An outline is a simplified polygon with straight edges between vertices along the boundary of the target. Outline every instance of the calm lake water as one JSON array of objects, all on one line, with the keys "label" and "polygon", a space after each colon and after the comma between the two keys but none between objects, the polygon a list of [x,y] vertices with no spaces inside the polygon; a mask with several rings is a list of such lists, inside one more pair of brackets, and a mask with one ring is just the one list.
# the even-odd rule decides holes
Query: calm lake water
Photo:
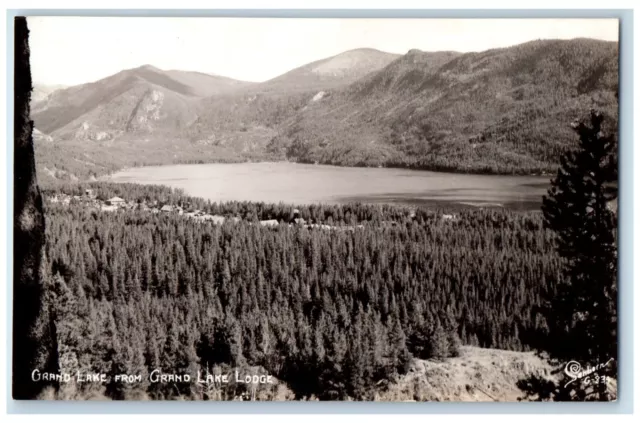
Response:
[{"label": "calm lake water", "polygon": [[351,202],[421,205],[469,206],[484,207],[505,207],[522,210],[539,210],[542,196],[549,186],[550,177],[474,175],[381,168],[356,168],[276,162],[272,163],[204,164],[198,165],[176,165],[127,169],[111,176],[110,181],[163,185],[183,189],[187,194],[215,201],[249,201],[298,204],[323,203],[335,204]]}]

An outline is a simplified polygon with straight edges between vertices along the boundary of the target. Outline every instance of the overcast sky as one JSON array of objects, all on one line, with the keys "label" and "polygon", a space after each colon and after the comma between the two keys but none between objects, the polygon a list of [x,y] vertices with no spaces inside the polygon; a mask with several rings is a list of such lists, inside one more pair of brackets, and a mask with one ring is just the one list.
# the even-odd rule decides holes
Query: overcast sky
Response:
[{"label": "overcast sky", "polygon": [[508,46],[536,39],[565,39],[584,37],[613,41],[618,41],[618,20],[607,19],[349,19],[197,18],[34,17],[29,19],[32,76],[35,83],[72,85],[95,81],[123,70],[147,64],[166,70],[174,69],[199,71],[250,81],[265,81],[304,64],[352,49],[366,47],[402,54],[413,48],[425,51],[451,50],[465,52]]}]

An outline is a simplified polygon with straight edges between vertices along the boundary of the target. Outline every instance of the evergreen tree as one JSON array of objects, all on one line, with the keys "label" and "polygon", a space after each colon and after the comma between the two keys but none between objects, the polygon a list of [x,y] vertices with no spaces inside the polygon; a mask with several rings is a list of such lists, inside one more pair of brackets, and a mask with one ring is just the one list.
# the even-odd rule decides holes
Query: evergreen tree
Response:
[{"label": "evergreen tree", "polygon": [[429,337],[428,346],[428,357],[432,359],[441,360],[449,356],[449,342],[447,334],[441,324],[437,322]]},{"label": "evergreen tree", "polygon": [[[573,124],[580,138],[578,149],[566,153],[561,160],[562,164],[543,203],[544,224],[557,234],[558,253],[564,260],[564,269],[556,291],[548,301],[543,310],[549,325],[548,335],[541,341],[541,347],[564,365],[570,361],[577,361],[584,368],[617,359],[617,283],[616,272],[617,250],[616,243],[617,215],[609,206],[617,197],[617,145],[615,135],[605,133],[604,115],[592,110],[589,121]],[[602,385],[597,388],[594,396],[581,388],[577,382],[567,388],[576,390],[571,394],[560,389],[555,395],[564,400],[568,395],[580,399],[607,399],[606,386]],[[602,371],[609,375],[615,375],[616,366],[615,361]]]},{"label": "evergreen tree", "polygon": [[14,52],[15,56],[14,111],[14,161],[16,165],[14,181],[13,268],[13,326],[12,395],[15,400],[35,399],[48,386],[58,387],[58,383],[35,381],[31,378],[32,369],[39,369],[44,372],[58,373],[59,367],[55,325],[51,315],[47,291],[50,289],[51,275],[46,267],[45,234],[46,229],[41,192],[37,183],[33,136],[33,123],[30,119],[30,104],[32,85],[30,66],[29,33],[26,17],[15,17]]},{"label": "evergreen tree", "polygon": [[423,323],[418,325],[416,329],[409,339],[408,346],[410,351],[416,358],[423,359],[429,359],[429,338],[431,329],[427,323],[423,322]]}]

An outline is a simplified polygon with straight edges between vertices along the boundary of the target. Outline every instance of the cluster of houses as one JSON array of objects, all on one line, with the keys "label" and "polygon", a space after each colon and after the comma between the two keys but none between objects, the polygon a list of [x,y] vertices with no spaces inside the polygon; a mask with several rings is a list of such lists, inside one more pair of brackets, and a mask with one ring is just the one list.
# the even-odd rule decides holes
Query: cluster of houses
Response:
[{"label": "cluster of houses", "polygon": [[[210,214],[202,210],[194,210],[177,205],[169,204],[160,205],[157,201],[151,203],[128,201],[116,196],[104,201],[97,198],[93,190],[86,189],[84,196],[60,194],[49,197],[50,202],[68,206],[73,202],[81,203],[87,207],[106,212],[116,212],[120,210],[135,210],[144,211],[156,214],[176,214],[198,222],[210,222],[217,225],[223,225],[227,220],[237,224],[242,218],[238,217],[228,217]],[[341,230],[348,230],[363,229],[364,225],[341,226],[313,223],[308,223],[301,217],[298,209],[293,209],[293,221],[283,224],[304,226],[308,229]],[[275,219],[259,221],[260,225],[267,227],[277,227],[282,223]],[[442,220],[457,221],[457,215],[449,214],[442,214]],[[394,221],[383,221],[382,227],[393,227],[399,224]],[[410,219],[415,218],[415,212],[411,212]]]},{"label": "cluster of houses", "polygon": [[[200,222],[210,222],[217,225],[223,225],[227,220],[237,224],[241,219],[240,217],[227,217],[219,215],[213,215],[201,210],[194,210],[186,209],[179,205],[165,204],[161,206],[156,202],[148,203],[145,201],[139,202],[127,201],[122,198],[115,196],[107,200],[99,200],[92,189],[87,189],[84,196],[62,194],[58,194],[48,198],[51,203],[55,203],[67,206],[74,202],[82,204],[87,207],[106,212],[116,212],[120,210],[135,210],[144,211],[156,214],[176,214]],[[300,213],[298,209],[293,210],[294,218],[288,225],[298,225],[303,226],[309,229],[336,229],[351,230],[365,227],[362,225],[343,227],[334,226],[323,224],[307,223],[304,219],[300,218]],[[273,219],[259,221],[260,225],[267,227],[276,227],[280,225],[280,221]]]},{"label": "cluster of houses", "polygon": [[[181,206],[169,204],[160,205],[157,201],[148,204],[145,200],[141,202],[127,201],[120,197],[115,196],[106,200],[101,200],[97,198],[93,190],[87,189],[84,196],[61,194],[55,195],[49,198],[50,202],[68,206],[73,202],[81,203],[86,206],[100,211],[109,212],[116,212],[120,210],[136,210],[148,212],[156,214],[174,214],[181,215],[194,220],[204,222],[211,222],[215,224],[223,224],[227,218],[219,215],[213,215],[201,210],[186,210]],[[234,222],[242,220],[238,217],[229,218]]]},{"label": "cluster of houses", "polygon": [[88,188],[83,196],[77,195],[59,194],[49,197],[48,199],[51,203],[55,203],[67,206],[74,202],[81,204],[88,207],[102,211],[111,212],[122,210],[142,210],[151,211],[154,209],[145,203],[147,202],[140,203],[130,201],[128,202],[119,197],[115,196],[107,200],[98,199],[93,190]]}]

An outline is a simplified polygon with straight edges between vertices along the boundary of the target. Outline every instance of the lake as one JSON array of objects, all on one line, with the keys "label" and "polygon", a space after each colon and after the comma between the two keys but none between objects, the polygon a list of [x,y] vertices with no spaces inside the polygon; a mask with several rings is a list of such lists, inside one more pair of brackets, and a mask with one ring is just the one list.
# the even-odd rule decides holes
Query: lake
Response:
[{"label": "lake", "polygon": [[208,199],[212,201],[254,201],[258,202],[300,204],[323,203],[336,204],[352,202],[401,204],[406,205],[435,205],[465,207],[504,207],[521,210],[539,210],[542,196],[549,186],[550,176],[512,176],[474,175],[387,168],[356,168],[281,162],[261,163],[175,165],[126,169],[111,176],[110,181],[163,185],[182,189],[189,195]]}]

